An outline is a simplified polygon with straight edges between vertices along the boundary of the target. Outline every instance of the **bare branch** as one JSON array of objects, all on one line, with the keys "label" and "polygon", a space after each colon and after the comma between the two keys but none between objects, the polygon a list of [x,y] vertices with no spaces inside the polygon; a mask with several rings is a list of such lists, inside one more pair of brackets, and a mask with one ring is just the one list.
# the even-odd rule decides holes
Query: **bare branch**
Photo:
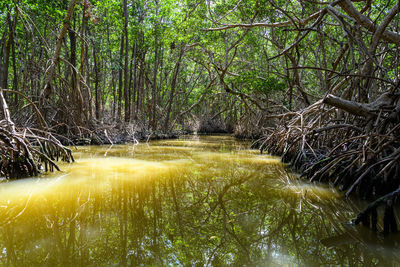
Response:
[{"label": "bare branch", "polygon": [[326,96],[326,97],[323,101],[323,103],[330,105],[343,110],[351,114],[358,116],[367,117],[371,117],[369,116],[374,115],[372,111],[369,107],[364,104],[352,101],[346,100],[335,96],[330,94]]},{"label": "bare branch", "polygon": [[379,26],[376,30],[373,36],[370,48],[370,53],[374,53],[378,45],[379,41],[381,37],[384,33],[386,28],[390,22],[391,22],[395,15],[399,12],[400,6],[399,1],[397,1],[396,5],[392,8]]},{"label": "bare branch", "polygon": [[[237,24],[225,25],[221,27],[204,29],[202,30],[207,32],[210,31],[220,31],[235,28],[249,28],[260,27],[273,28],[277,28],[289,26],[293,25],[293,21],[292,20],[288,20],[288,21],[273,23],[261,23],[241,24]],[[303,20],[298,20],[297,22],[300,26],[304,26],[305,25],[310,21],[316,18],[323,12],[325,12],[325,8],[313,14],[309,17]]]},{"label": "bare branch", "polygon": [[[357,10],[351,2],[350,0],[344,0],[339,2],[340,7],[350,16],[355,19],[358,23],[369,31],[373,33],[375,33],[377,29],[377,27],[370,19],[359,12]],[[382,38],[383,39],[389,42],[397,44],[400,44],[400,35],[397,33],[391,31],[385,30],[384,30],[381,36]]]}]

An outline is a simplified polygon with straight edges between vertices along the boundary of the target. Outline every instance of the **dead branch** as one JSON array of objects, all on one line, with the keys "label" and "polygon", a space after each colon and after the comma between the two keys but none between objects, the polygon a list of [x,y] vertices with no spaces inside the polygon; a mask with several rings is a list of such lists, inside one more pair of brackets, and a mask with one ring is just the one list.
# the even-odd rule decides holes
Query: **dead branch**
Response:
[{"label": "dead branch", "polygon": [[[377,27],[369,18],[357,11],[357,10],[351,2],[350,0],[342,0],[344,1],[339,1],[339,6],[350,16],[356,20],[358,24],[359,24],[372,33],[376,33]],[[382,38],[383,39],[391,43],[398,44],[400,44],[400,35],[397,33],[391,31],[385,30],[380,34]],[[399,5],[398,1],[397,3],[397,7]]]},{"label": "dead branch", "polygon": [[329,94],[324,98],[323,103],[330,105],[343,110],[353,115],[366,117],[375,116],[375,115],[371,109],[365,104],[363,104],[353,101],[346,100],[336,96]]},{"label": "dead branch", "polygon": [[[236,28],[250,28],[259,27],[276,28],[289,26],[293,25],[293,20],[289,20],[287,21],[280,22],[274,23],[261,23],[241,24],[237,24],[225,25],[221,27],[204,29],[202,30],[207,32],[210,31],[219,31]],[[321,13],[325,11],[324,9],[317,12],[316,12],[307,18],[302,20],[297,20],[296,22],[301,26],[305,25],[310,21],[318,17]]]}]

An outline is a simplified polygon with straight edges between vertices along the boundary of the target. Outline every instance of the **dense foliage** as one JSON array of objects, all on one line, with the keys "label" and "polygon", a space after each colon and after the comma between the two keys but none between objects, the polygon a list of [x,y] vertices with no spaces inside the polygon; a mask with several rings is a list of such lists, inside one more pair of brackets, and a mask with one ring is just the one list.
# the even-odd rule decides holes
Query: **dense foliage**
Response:
[{"label": "dense foliage", "polygon": [[[83,134],[80,129],[91,129],[93,124],[112,123],[122,121],[153,130],[169,130],[173,128],[193,128],[194,122],[210,119],[221,122],[228,129],[246,130],[250,134],[256,127],[261,133],[268,114],[299,109],[314,102],[330,91],[349,74],[356,75],[369,56],[376,55],[372,60],[373,71],[368,74],[385,81],[376,86],[353,86],[346,99],[355,95],[362,103],[386,90],[384,86],[395,82],[399,74],[398,59],[398,12],[392,16],[374,48],[374,25],[381,25],[397,1],[351,1],[327,2],[262,0],[258,1],[175,1],[169,0],[147,1],[112,1],[108,0],[92,1],[46,1],[10,0],[0,3],[1,43],[1,87],[21,92],[39,104],[49,123],[63,133]],[[36,124],[30,116],[33,108],[16,95],[6,94],[16,120],[29,125]],[[344,83],[336,92],[346,88]],[[68,16],[68,7],[73,12]]]}]

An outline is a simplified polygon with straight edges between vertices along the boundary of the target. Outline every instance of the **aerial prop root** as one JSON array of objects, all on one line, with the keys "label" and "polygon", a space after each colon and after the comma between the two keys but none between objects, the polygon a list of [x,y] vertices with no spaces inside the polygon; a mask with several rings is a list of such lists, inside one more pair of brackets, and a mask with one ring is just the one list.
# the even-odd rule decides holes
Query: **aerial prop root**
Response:
[{"label": "aerial prop root", "polygon": [[29,102],[33,106],[43,130],[35,130],[28,128],[17,129],[11,118],[7,103],[2,91],[12,93],[15,91],[9,90],[4,90],[0,88],[0,100],[2,108],[2,117],[0,121],[0,176],[10,179],[20,178],[32,176],[37,176],[42,170],[42,163],[44,166],[44,171],[60,170],[56,163],[60,159],[67,162],[74,161],[71,150],[63,145],[45,128],[45,124],[39,111],[33,102]]},{"label": "aerial prop root", "polygon": [[[299,111],[284,115],[274,130],[268,133],[256,142],[259,147],[261,153],[265,151],[269,153],[282,156],[282,160],[291,164],[292,168],[310,181],[328,183],[338,187],[346,193],[346,197],[356,193],[363,199],[373,200],[392,193],[393,188],[398,188],[400,184],[400,115],[400,101],[384,101],[382,97],[368,104],[363,104],[329,95],[326,98],[314,104]],[[384,220],[384,233],[397,230],[396,223],[392,207],[399,198],[392,197],[391,202],[386,204]],[[371,208],[369,225],[372,229],[376,229],[376,218]],[[339,111],[345,111],[344,116],[338,116]]]}]

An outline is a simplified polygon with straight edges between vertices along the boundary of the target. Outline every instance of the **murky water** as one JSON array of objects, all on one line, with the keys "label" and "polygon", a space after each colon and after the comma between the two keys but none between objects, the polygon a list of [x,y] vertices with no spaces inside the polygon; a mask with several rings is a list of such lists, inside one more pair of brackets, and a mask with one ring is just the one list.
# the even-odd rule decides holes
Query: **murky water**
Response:
[{"label": "murky water", "polygon": [[60,165],[64,172],[40,178],[4,183],[0,185],[0,265],[19,266],[167,266],[326,266],[339,265],[362,266],[400,266],[400,251],[396,236],[384,239],[361,227],[355,227],[347,224],[355,215],[358,210],[350,201],[344,201],[340,193],[330,188],[297,182],[294,177],[285,171],[278,158],[262,155],[248,148],[249,144],[225,136],[203,137],[192,136],[177,140],[157,141],[146,144],[105,147],[81,147],[74,153],[78,163]]}]

